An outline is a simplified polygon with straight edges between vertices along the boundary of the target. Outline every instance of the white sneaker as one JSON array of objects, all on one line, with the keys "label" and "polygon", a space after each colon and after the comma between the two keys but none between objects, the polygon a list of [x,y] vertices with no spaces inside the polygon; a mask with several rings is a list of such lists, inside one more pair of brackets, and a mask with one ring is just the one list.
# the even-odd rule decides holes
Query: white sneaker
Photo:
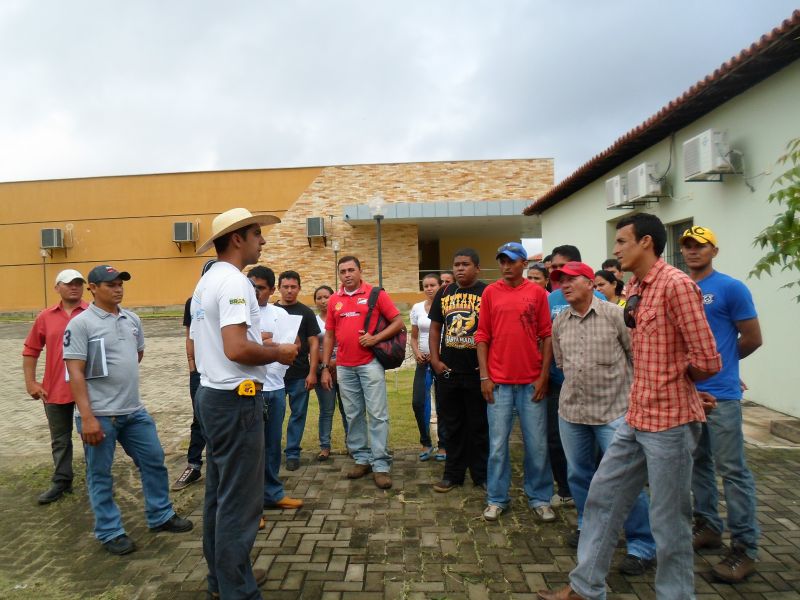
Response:
[{"label": "white sneaker", "polygon": [[536,513],[543,522],[551,522],[556,520],[556,516],[550,505],[544,505],[533,508]]},{"label": "white sneaker", "polygon": [[574,497],[564,497],[556,494],[551,497],[551,506],[555,507],[566,506],[575,506]]},{"label": "white sneaker", "polygon": [[483,512],[483,518],[487,521],[496,521],[500,515],[504,512],[503,508],[499,506],[490,504],[486,508]]}]

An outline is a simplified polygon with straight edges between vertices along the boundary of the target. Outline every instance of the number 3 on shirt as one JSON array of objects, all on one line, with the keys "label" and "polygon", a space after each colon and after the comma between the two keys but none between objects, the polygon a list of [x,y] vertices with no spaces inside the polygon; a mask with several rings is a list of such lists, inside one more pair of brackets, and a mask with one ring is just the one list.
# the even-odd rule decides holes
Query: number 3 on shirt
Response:
[{"label": "number 3 on shirt", "polygon": [[63,346],[65,347],[69,347],[71,342],[71,331],[65,329]]}]

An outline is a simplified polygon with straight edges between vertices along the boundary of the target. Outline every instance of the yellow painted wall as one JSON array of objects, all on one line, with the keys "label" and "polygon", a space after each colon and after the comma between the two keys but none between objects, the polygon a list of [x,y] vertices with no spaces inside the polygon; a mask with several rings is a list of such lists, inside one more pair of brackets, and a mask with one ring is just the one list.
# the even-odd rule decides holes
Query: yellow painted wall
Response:
[{"label": "yellow painted wall", "polygon": [[[132,280],[126,286],[125,305],[138,306],[183,304],[195,285],[202,265],[213,253],[198,257],[189,243],[179,249],[172,241],[172,223],[178,221],[192,221],[198,224],[200,242],[209,237],[211,220],[219,213],[236,206],[243,206],[254,212],[270,212],[282,217],[322,169],[307,168],[115,177],[11,183],[0,184],[0,277],[14,282],[0,300],[0,311],[34,310],[57,301],[52,282],[62,268],[76,268],[85,274],[97,264],[107,263],[131,272]],[[39,251],[40,229],[53,227],[65,230],[66,250],[55,250],[43,260]]]}]

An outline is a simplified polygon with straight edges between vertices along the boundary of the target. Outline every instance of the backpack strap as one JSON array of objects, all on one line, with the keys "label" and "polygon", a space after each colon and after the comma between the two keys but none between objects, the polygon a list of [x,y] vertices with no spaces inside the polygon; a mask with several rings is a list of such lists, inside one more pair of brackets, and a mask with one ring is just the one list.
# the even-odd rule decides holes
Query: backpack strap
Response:
[{"label": "backpack strap", "polygon": [[[373,287],[368,298],[368,310],[366,314],[364,325],[364,331],[368,333],[369,332],[368,325],[372,316],[373,310],[377,303],[378,297],[383,288],[379,287]],[[376,329],[373,334],[377,333],[377,321],[376,324]]]}]

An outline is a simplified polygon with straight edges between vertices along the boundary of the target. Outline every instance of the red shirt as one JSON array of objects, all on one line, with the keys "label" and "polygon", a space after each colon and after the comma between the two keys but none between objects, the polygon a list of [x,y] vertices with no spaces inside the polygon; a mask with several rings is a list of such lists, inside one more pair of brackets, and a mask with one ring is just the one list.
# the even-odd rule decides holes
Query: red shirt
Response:
[{"label": "red shirt", "polygon": [[69,384],[66,379],[66,374],[63,356],[63,337],[68,323],[73,318],[88,308],[88,304],[82,300],[79,305],[75,307],[70,316],[64,311],[61,303],[44,310],[37,316],[32,328],[25,341],[22,355],[38,358],[43,348],[47,347],[44,375],[42,385],[48,394],[46,403],[55,404],[67,404],[73,402]]},{"label": "red shirt", "polygon": [[633,296],[641,296],[635,311],[636,327],[631,330],[634,374],[626,420],[633,428],[645,431],[661,431],[691,422],[705,422],[706,418],[694,384],[687,373],[690,365],[707,372],[716,373],[721,369],[721,358],[716,348],[715,339],[707,321],[700,289],[685,273],[659,259],[640,282],[634,277],[629,283],[628,307]]},{"label": "red shirt", "polygon": [[[374,356],[370,348],[365,348],[360,345],[358,340],[365,330],[365,321],[369,294],[373,287],[363,281],[360,286],[352,295],[346,292],[343,286],[330,298],[325,326],[327,331],[333,331],[337,345],[336,356],[337,366],[345,366],[349,367],[365,365],[372,361]],[[372,332],[378,318],[378,311],[388,322],[400,314],[386,292],[382,290],[379,294],[368,331]]]},{"label": "red shirt", "polygon": [[496,384],[530,384],[540,376],[542,369],[542,357],[539,351],[539,340],[550,337],[552,325],[546,291],[541,287],[525,279],[518,287],[509,286],[504,280],[498,280],[485,289],[481,298],[481,310],[475,340],[476,344],[481,342],[489,344],[488,361],[489,378]]}]

